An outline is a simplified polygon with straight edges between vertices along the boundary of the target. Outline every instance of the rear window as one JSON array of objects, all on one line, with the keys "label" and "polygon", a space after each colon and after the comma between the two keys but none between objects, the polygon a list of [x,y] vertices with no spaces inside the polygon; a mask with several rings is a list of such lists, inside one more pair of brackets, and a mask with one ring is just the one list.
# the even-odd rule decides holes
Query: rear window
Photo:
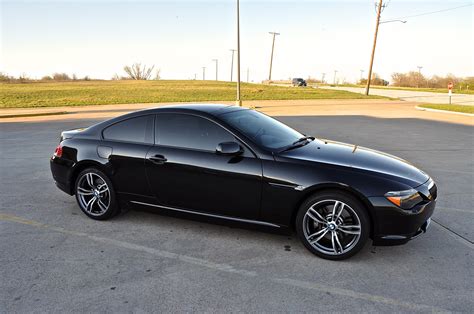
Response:
[{"label": "rear window", "polygon": [[103,130],[103,135],[104,139],[110,140],[130,142],[143,143],[153,143],[153,115],[147,115],[128,119],[114,124],[110,126]]}]

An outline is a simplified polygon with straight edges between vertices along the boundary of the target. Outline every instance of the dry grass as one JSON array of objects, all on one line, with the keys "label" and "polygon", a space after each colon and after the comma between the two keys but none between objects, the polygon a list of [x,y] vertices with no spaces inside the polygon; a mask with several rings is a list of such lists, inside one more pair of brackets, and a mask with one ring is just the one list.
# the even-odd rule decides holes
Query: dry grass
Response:
[{"label": "dry grass", "polygon": [[[154,103],[169,102],[233,101],[236,97],[236,83],[211,81],[89,81],[67,82],[41,82],[17,84],[5,83],[0,83],[0,108],[22,108],[94,105],[113,104]],[[360,94],[342,91],[308,88],[295,88],[265,85],[261,84],[242,84],[242,100],[283,100],[306,99],[353,99],[382,98],[384,97],[371,96],[367,97]]]}]

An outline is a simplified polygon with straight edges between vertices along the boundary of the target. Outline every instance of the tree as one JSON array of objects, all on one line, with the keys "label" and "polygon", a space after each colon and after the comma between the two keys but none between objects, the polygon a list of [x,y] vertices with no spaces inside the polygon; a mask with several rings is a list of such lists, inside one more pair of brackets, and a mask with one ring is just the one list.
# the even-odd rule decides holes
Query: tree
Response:
[{"label": "tree", "polygon": [[162,69],[157,69],[156,72],[155,76],[155,80],[160,80],[161,78],[161,74],[160,76],[161,70]]},{"label": "tree", "polygon": [[64,73],[54,73],[53,75],[53,79],[56,81],[66,81],[71,80],[71,79],[68,74]]},{"label": "tree", "polygon": [[130,79],[137,80],[148,80],[151,76],[154,66],[148,67],[145,65],[141,66],[143,65],[140,63],[134,63],[133,65],[124,67],[124,70]]},{"label": "tree", "polygon": [[[377,73],[373,73],[372,76],[371,81],[371,85],[386,86],[390,83],[389,82],[381,78]],[[359,82],[360,85],[366,85],[367,83],[367,79],[361,79]]]}]

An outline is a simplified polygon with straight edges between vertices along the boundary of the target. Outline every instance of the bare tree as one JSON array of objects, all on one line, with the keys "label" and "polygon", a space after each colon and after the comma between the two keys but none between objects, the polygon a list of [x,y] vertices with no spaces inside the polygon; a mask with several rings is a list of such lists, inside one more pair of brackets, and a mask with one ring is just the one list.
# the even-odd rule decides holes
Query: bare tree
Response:
[{"label": "bare tree", "polygon": [[160,80],[161,78],[161,69],[157,69],[156,72],[155,76],[155,80]]},{"label": "bare tree", "polygon": [[64,73],[54,73],[53,76],[52,76],[55,81],[66,81],[71,80],[71,79],[68,74]]},{"label": "bare tree", "polygon": [[133,65],[124,67],[124,70],[129,77],[130,79],[137,80],[148,80],[151,76],[154,66],[148,67],[145,65],[141,66],[143,65],[140,63],[134,63]]}]

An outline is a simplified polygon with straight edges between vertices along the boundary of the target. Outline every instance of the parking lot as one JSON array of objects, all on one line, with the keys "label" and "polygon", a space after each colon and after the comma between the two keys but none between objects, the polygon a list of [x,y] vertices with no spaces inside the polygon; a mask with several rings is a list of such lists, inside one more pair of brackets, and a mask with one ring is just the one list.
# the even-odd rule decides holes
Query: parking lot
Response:
[{"label": "parking lot", "polygon": [[79,119],[38,122],[0,123],[0,237],[0,312],[113,312],[204,311],[211,312],[234,311],[353,311],[362,312],[400,311],[407,312],[457,311],[471,312],[474,307],[473,277],[474,273],[474,214],[473,205],[474,183],[474,134],[472,126],[437,121],[405,118],[383,118],[355,115],[351,116],[284,116],[281,120],[309,135],[352,143],[384,151],[407,159],[430,174],[439,185],[439,199],[433,222],[427,234],[403,246],[389,247],[374,247],[369,244],[357,256],[342,262],[332,262],[317,258],[307,251],[294,235],[284,235],[222,225],[134,210],[109,221],[93,221],[82,214],[74,199],[54,187],[49,168],[49,158],[57,144],[60,130],[87,126],[100,120]]}]

